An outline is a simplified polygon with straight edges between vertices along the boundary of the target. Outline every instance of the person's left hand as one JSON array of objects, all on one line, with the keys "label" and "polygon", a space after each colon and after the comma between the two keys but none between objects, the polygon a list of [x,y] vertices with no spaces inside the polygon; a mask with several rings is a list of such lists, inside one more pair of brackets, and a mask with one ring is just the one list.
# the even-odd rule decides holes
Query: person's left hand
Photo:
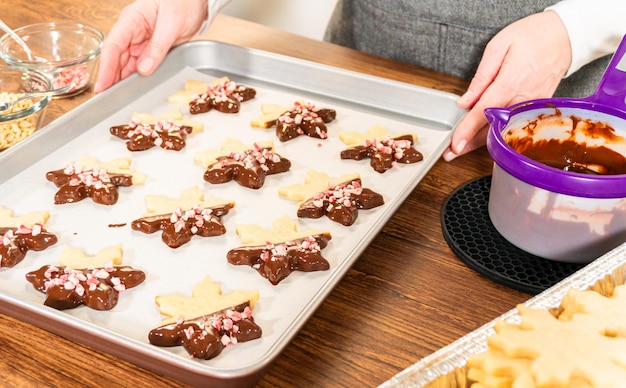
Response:
[{"label": "person's left hand", "polygon": [[158,66],[172,47],[189,40],[195,35],[206,20],[208,11],[207,0],[137,0],[123,9],[119,18],[110,31],[102,47],[99,74],[93,90],[97,93],[101,92],[122,79],[135,72],[145,75],[151,74]]},{"label": "person's left hand", "polygon": [[471,81],[467,91],[457,102],[458,106],[465,109],[470,109],[454,130],[450,146],[442,155],[445,160],[450,161],[485,144],[489,125],[483,111],[489,107],[505,107],[524,101],[539,98],[551,97],[570,66],[572,56],[568,33],[559,16],[553,11],[545,11],[519,20],[506,27],[493,37],[486,47],[475,75]]}]

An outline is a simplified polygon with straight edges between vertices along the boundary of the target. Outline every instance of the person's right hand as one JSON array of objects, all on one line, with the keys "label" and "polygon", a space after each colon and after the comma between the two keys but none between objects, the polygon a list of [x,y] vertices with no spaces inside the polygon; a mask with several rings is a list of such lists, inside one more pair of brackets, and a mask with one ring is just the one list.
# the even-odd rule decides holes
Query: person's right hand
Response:
[{"label": "person's right hand", "polygon": [[446,161],[452,160],[485,144],[489,126],[484,113],[485,108],[494,107],[505,107],[527,100],[551,97],[570,65],[572,56],[568,33],[559,16],[553,11],[545,11],[521,19],[509,25],[496,34],[487,45],[475,75],[472,80],[467,91],[457,102],[458,106],[470,110],[455,128],[449,149],[444,152],[443,156]]},{"label": "person's right hand", "polygon": [[99,73],[93,92],[98,93],[135,72],[144,75],[149,75],[159,66],[170,49],[174,46],[190,40],[199,30],[208,15],[207,0],[138,0],[123,9],[118,20],[113,26],[105,40],[101,52]]}]

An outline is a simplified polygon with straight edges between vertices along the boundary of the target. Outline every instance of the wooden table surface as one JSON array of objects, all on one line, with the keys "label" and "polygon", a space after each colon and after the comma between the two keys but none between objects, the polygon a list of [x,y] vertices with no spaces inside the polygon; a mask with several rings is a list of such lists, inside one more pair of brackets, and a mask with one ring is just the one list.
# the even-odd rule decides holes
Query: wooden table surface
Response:
[{"label": "wooden table surface", "polygon": [[[442,234],[440,215],[442,204],[454,189],[468,181],[491,173],[492,161],[484,148],[450,162],[438,161],[329,296],[257,383],[259,387],[316,386],[377,386],[422,358],[507,311],[531,296],[497,284],[473,271],[460,261],[449,248]],[[5,315],[0,315],[0,385],[7,386],[185,386],[178,382],[110,355],[70,341]],[[464,92],[466,81],[272,29],[267,27],[221,15],[201,38],[221,41],[301,58],[458,94]],[[107,33],[128,0],[56,0],[52,2],[41,0],[0,1],[0,14],[5,23],[13,27],[39,22],[69,19],[93,25]],[[48,111],[48,121],[68,112],[94,95],[90,90],[76,97],[53,101]]]}]

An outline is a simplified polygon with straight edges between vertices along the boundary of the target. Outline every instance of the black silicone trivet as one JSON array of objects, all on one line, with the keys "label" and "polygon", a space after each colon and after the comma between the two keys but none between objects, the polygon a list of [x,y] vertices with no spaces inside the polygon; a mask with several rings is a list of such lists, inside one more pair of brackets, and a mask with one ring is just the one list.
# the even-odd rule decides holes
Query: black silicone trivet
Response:
[{"label": "black silicone trivet", "polygon": [[488,214],[488,203],[491,180],[491,175],[472,180],[459,187],[448,197],[443,205],[441,219],[444,238],[454,253],[468,266],[482,275],[498,283],[517,290],[535,295],[552,286],[584,266],[584,264],[565,263],[544,259],[528,253],[509,243],[494,227]]}]

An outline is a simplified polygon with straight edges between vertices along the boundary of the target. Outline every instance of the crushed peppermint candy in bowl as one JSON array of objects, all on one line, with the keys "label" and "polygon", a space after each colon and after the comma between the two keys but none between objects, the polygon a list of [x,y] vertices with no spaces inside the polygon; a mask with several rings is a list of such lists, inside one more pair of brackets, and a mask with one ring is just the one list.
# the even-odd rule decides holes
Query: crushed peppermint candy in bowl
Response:
[{"label": "crushed peppermint candy in bowl", "polygon": [[76,95],[81,93],[90,87],[96,75],[100,53],[104,38],[104,34],[94,27],[74,22],[65,21],[59,22],[39,23],[25,26],[15,29],[15,33],[20,36],[30,49],[32,56],[28,54],[8,33],[0,38],[0,58],[10,65],[41,72],[49,77],[52,83],[52,88],[56,89],[71,85],[70,90],[54,97],[67,97]]}]

